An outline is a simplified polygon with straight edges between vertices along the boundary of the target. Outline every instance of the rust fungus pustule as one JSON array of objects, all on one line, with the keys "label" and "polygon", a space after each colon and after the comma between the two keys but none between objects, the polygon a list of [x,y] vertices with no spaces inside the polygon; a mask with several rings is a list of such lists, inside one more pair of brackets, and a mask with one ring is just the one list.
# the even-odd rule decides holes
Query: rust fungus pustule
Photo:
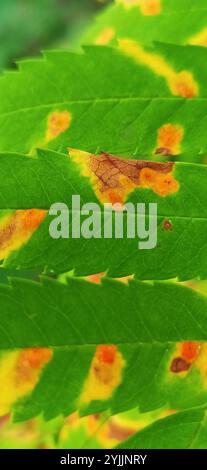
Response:
[{"label": "rust fungus pustule", "polygon": [[183,358],[190,363],[191,363],[195,362],[199,355],[201,348],[201,344],[198,342],[188,341],[190,342],[183,342],[181,345],[181,353]]},{"label": "rust fungus pustule", "polygon": [[161,0],[140,0],[140,10],[142,14],[146,16],[150,16],[159,15],[161,12]]},{"label": "rust fungus pustule", "polygon": [[156,145],[155,154],[166,155],[177,155],[182,152],[181,151],[181,143],[184,135],[184,131],[182,127],[179,125],[175,125],[170,123],[166,123],[168,124],[165,124],[160,128],[158,130],[157,144]]},{"label": "rust fungus pustule", "polygon": [[138,6],[140,9],[141,14],[148,16],[150,16],[157,15],[161,13],[161,0],[117,0],[117,3],[124,5],[126,9],[132,8]]},{"label": "rust fungus pustule", "polygon": [[162,228],[166,231],[171,231],[173,229],[173,225],[171,220],[167,219],[165,219],[162,224]]},{"label": "rust fungus pustule", "polygon": [[100,156],[89,153],[73,149],[69,149],[69,153],[74,162],[80,165],[80,169],[83,176],[87,176],[90,180],[93,188],[97,196],[102,203],[110,203],[114,204],[119,203],[123,205],[126,201],[129,194],[137,188],[144,188],[151,189],[160,196],[164,197],[179,190],[179,182],[173,177],[173,170],[174,162],[161,163],[139,160],[128,160],[102,152]]},{"label": "rust fungus pustule", "polygon": [[43,221],[46,216],[47,211],[38,209],[31,209],[29,210],[18,210],[7,216],[1,221],[0,228],[0,259],[6,258],[12,251],[17,249],[21,247],[25,243],[26,243],[34,232]]},{"label": "rust fungus pustule", "polygon": [[178,343],[175,355],[171,362],[170,369],[171,372],[176,373],[187,372],[192,366],[194,363],[196,366],[196,361],[198,360],[200,353],[201,349],[201,345],[199,342],[191,341],[185,341],[187,342]]},{"label": "rust fungus pustule", "polygon": [[48,117],[47,126],[46,139],[48,142],[57,137],[62,133],[67,130],[70,126],[72,118],[70,112],[65,110],[66,111],[55,111],[51,113]]},{"label": "rust fungus pustule", "polygon": [[93,400],[105,400],[111,397],[113,393],[117,386],[121,383],[122,375],[122,371],[125,365],[125,361],[121,353],[116,346],[112,345],[101,345],[97,347],[97,348],[93,358],[88,376],[84,385],[83,390],[80,397],[80,404],[86,404]]},{"label": "rust fungus pustule", "polygon": [[38,382],[43,367],[48,363],[52,356],[52,350],[45,348],[30,348],[24,350],[5,353],[0,359],[0,380],[1,384],[0,405],[0,416],[10,412],[13,404],[18,400],[22,398],[29,393],[31,393]]}]

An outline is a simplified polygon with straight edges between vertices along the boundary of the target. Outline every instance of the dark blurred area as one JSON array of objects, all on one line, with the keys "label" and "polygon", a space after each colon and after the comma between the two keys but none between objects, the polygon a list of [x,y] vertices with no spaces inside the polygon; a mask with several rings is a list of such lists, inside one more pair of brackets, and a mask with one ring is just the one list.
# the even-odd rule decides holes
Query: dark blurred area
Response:
[{"label": "dark blurred area", "polygon": [[90,22],[95,14],[112,1],[109,0],[0,0],[0,70],[7,68],[13,67],[17,59],[27,56],[38,55],[42,49],[50,47],[68,47],[73,44]]}]

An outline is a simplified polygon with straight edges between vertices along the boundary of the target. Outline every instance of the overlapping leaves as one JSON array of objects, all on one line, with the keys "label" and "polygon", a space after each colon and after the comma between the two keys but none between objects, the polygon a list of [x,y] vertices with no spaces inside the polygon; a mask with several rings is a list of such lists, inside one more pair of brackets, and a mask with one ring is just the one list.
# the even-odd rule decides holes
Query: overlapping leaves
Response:
[{"label": "overlapping leaves", "polygon": [[[0,197],[1,219],[0,245],[5,267],[38,269],[57,274],[73,269],[81,276],[104,271],[114,278],[134,274],[141,280],[167,279],[177,277],[182,280],[196,277],[207,278],[206,236],[207,230],[206,195],[206,166],[178,163],[172,168],[173,177],[178,184],[177,192],[161,195],[141,186],[128,193],[127,202],[158,202],[158,244],[154,250],[144,251],[137,250],[137,240],[75,239],[53,240],[49,235],[50,217],[41,211],[47,211],[52,203],[57,201],[69,203],[72,195],[79,194],[82,202],[98,202],[97,189],[81,172],[81,168],[66,155],[69,146],[97,153],[104,151],[130,158],[159,160],[174,159],[203,162],[207,149],[206,126],[207,94],[206,49],[198,47],[158,43],[151,45],[154,40],[170,43],[204,45],[206,30],[206,2],[199,0],[194,7],[189,0],[176,1],[164,0],[156,3],[160,9],[156,15],[143,14],[139,4],[127,10],[124,5],[113,6],[100,18],[88,37],[98,44],[111,43],[114,47],[87,46],[82,53],[56,52],[46,53],[43,59],[21,62],[18,72],[5,74],[0,81],[0,149],[6,152],[0,156]],[[56,281],[46,280],[42,283],[14,280],[10,286],[0,286],[1,323],[0,334],[1,361],[6,352],[26,348],[44,348],[52,350],[52,358],[44,368],[32,391],[15,405],[15,417],[18,421],[42,413],[48,419],[60,414],[66,415],[79,408],[83,415],[110,409],[112,414],[138,406],[143,412],[165,405],[178,410],[206,404],[207,389],[206,380],[206,327],[207,305],[206,298],[172,283],[141,283],[133,280],[128,286],[107,279],[100,287],[73,278],[66,286]],[[204,411],[191,411],[178,414],[155,424],[132,438],[124,446],[159,447],[157,435],[161,436],[163,446],[191,447],[203,444],[200,430],[206,424]],[[89,386],[87,400],[81,401],[82,393],[90,373],[97,347],[101,345],[113,344],[122,359],[118,364],[120,379],[112,386],[109,394],[98,396],[99,388]],[[181,344],[190,341],[198,347],[199,354],[187,363],[179,356]],[[26,233],[15,232],[19,213]],[[35,147],[45,147],[61,152],[41,151],[35,156]],[[29,153],[30,157],[7,152]],[[178,367],[172,360],[182,360]],[[181,433],[173,432],[179,425]],[[166,429],[170,430],[170,440],[167,436]]]}]

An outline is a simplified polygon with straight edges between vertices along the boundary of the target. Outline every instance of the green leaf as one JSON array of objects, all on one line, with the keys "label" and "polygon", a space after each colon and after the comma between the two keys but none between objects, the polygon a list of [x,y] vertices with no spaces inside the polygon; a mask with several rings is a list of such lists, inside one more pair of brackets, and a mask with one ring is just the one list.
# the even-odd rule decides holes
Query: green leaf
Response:
[{"label": "green leaf", "polygon": [[[139,406],[142,411],[148,411],[166,405],[173,409],[181,409],[206,404],[207,390],[205,375],[206,371],[206,342],[207,299],[191,290],[172,283],[159,283],[151,284],[132,281],[127,285],[106,278],[100,286],[84,281],[71,278],[66,286],[54,280],[43,279],[42,283],[20,280],[12,280],[11,286],[0,286],[1,318],[0,343],[2,351],[22,348],[41,347],[54,348],[53,357],[43,370],[38,383],[31,394],[17,404],[15,413],[16,419],[27,419],[44,411],[45,418],[51,418],[61,413],[68,414],[79,407],[84,414],[98,412],[110,408],[113,414]],[[172,363],[181,353],[182,341],[201,341],[199,354],[184,372],[172,371]],[[90,363],[96,347],[100,344],[114,344],[118,349],[112,366],[105,367],[100,361],[102,374],[96,372],[97,368]],[[80,399],[90,366],[95,368],[93,373],[98,381],[95,388],[89,388],[86,399]],[[100,384],[104,389],[104,377],[109,377],[104,395],[100,394]]]},{"label": "green leaf", "polygon": [[[123,53],[115,48],[87,46],[82,54],[74,54],[67,52],[47,52],[43,60],[28,60],[19,64],[20,69],[18,73],[6,73],[0,80],[0,150],[26,153],[33,152],[37,146],[47,147],[66,153],[69,146],[95,152],[99,149],[121,155],[156,158],[155,152],[157,148],[159,131],[167,124],[181,128],[182,132],[180,147],[171,150],[173,154],[185,153],[184,159],[201,161],[203,153],[207,150],[206,125],[206,88],[207,74],[205,65],[207,52],[204,48],[187,47],[167,45],[158,45],[154,48],[144,49],[147,54],[144,60],[130,58],[130,51]],[[149,57],[159,54],[166,67],[156,70]],[[195,99],[182,100],[181,96],[194,97]],[[166,147],[165,143],[161,147]]]},{"label": "green leaf", "polygon": [[[40,346],[44,347],[95,345],[103,343],[122,344],[171,342],[189,340],[207,340],[206,329],[207,301],[205,297],[200,295],[188,288],[172,283],[144,283],[135,280],[126,285],[114,280],[104,279],[101,286],[83,280],[68,278],[68,285],[64,285],[56,281],[43,278],[42,283],[35,282],[18,279],[12,279],[11,286],[1,285],[0,295],[2,308],[0,340],[0,349],[21,348]],[[183,307],[183,314],[176,308],[180,301]],[[127,328],[126,315],[130,311],[130,323]],[[150,315],[156,304],[156,315]],[[16,315],[16,305],[20,306]],[[163,317],[165,317],[165,324],[163,325]],[[100,306],[96,312],[96,305]],[[117,328],[112,328],[115,323]],[[124,324],[127,329],[122,329]],[[90,316],[92,321],[88,322]]]},{"label": "green leaf", "polygon": [[[181,280],[189,279],[199,276],[204,279],[207,274],[206,249],[206,236],[207,224],[206,199],[207,191],[206,186],[207,170],[206,166],[181,163],[175,163],[173,169],[173,177],[179,186],[179,190],[164,197],[157,194],[151,189],[139,187],[136,189],[128,187],[131,191],[126,200],[135,204],[152,202],[158,204],[158,239],[157,246],[151,250],[138,250],[138,238],[126,238],[127,217],[125,212],[124,219],[124,238],[120,239],[114,237],[110,239],[102,238],[85,239],[81,234],[79,238],[62,238],[55,240],[49,234],[49,225],[55,216],[48,215],[39,226],[33,226],[31,221],[31,230],[28,237],[24,232],[18,232],[18,222],[22,215],[9,215],[5,230],[6,209],[49,209],[52,202],[63,202],[68,205],[72,216],[71,199],[72,195],[79,194],[81,199],[81,204],[88,202],[99,202],[89,179],[81,175],[81,165],[71,158],[53,152],[41,151],[38,157],[31,158],[18,155],[1,155],[0,162],[0,204],[2,220],[1,225],[1,250],[0,255],[4,260],[4,266],[24,269],[37,268],[49,272],[53,270],[57,273],[65,272],[74,269],[77,275],[86,275],[106,271],[112,277],[119,277],[134,274],[140,279],[164,279],[177,277]],[[151,163],[158,170],[172,164],[157,164]],[[103,228],[104,216],[102,202],[99,201],[101,209],[101,220]],[[23,214],[27,219],[30,226],[30,212]],[[120,165],[122,161],[117,158],[116,165]],[[138,169],[141,161],[134,162]],[[83,163],[86,158],[80,153]],[[81,224],[86,217],[81,215]]]},{"label": "green leaf", "polygon": [[117,448],[122,449],[133,449],[137,448],[146,449],[206,449],[207,429],[207,424],[206,411],[197,409],[199,410],[191,410],[179,413],[157,421],[143,430],[135,434],[125,441],[120,444]]},{"label": "green leaf", "polygon": [[[131,2],[127,0],[117,0],[117,4],[111,6],[98,16],[93,25],[82,39],[82,43],[100,42],[104,35],[104,30],[111,30],[111,36],[108,32],[109,43],[117,37],[126,37],[134,39],[144,44],[150,44],[156,40],[176,44],[197,44],[206,45],[206,35],[207,29],[206,14],[207,6],[205,0],[196,0],[196,3],[189,0],[156,0],[152,1],[144,0],[142,2],[138,0],[136,4],[128,9],[125,5]],[[154,11],[158,14],[150,14],[150,8],[147,14],[143,14],[139,5],[140,3],[147,4],[153,4],[155,7]]]}]

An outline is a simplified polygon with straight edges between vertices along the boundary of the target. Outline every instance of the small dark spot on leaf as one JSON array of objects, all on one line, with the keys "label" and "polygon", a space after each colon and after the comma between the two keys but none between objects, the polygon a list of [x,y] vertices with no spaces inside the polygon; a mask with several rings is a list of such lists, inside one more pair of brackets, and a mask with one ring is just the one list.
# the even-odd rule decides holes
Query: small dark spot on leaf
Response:
[{"label": "small dark spot on leaf", "polygon": [[170,149],[169,149],[165,147],[160,147],[155,150],[155,154],[159,155],[170,156],[171,154],[171,153]]},{"label": "small dark spot on leaf", "polygon": [[172,230],[173,226],[171,220],[169,220],[167,219],[163,221],[163,229],[167,231],[168,231]]},{"label": "small dark spot on leaf", "polygon": [[170,371],[174,373],[178,373],[186,371],[188,371],[191,366],[191,364],[190,364],[184,359],[180,357],[175,357],[172,362],[170,367]]}]

